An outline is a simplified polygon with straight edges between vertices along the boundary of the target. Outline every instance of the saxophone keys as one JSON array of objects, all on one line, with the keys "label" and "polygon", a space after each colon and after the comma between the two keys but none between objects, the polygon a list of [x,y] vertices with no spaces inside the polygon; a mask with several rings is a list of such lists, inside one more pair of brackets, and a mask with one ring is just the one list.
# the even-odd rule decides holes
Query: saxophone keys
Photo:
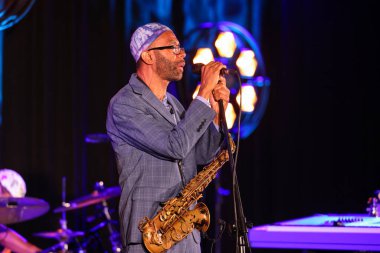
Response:
[{"label": "saxophone keys", "polygon": [[163,222],[167,219],[167,215],[165,214],[161,214],[159,217],[160,221]]}]

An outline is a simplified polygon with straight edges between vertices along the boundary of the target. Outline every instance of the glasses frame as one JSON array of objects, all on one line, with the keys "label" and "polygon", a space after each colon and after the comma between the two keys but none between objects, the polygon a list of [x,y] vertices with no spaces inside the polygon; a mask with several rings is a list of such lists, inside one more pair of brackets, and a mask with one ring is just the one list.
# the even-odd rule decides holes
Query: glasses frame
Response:
[{"label": "glasses frame", "polygon": [[170,46],[164,46],[151,48],[146,51],[157,50],[159,50],[172,49],[174,54],[177,55],[178,55],[182,52],[180,51],[184,51],[184,48],[179,46],[172,45]]}]

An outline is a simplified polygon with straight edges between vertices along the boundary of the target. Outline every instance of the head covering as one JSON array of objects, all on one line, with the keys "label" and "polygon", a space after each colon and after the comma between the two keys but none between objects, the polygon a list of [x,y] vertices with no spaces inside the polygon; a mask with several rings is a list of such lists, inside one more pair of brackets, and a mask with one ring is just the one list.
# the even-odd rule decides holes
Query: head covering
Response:
[{"label": "head covering", "polygon": [[26,186],[25,182],[21,176],[16,172],[10,169],[0,169],[0,183],[12,196],[13,197],[24,197],[26,193]]},{"label": "head covering", "polygon": [[133,34],[131,39],[130,46],[131,53],[137,63],[140,57],[142,52],[148,48],[153,41],[163,33],[167,31],[173,31],[168,27],[159,23],[148,23],[136,29],[136,30]]}]

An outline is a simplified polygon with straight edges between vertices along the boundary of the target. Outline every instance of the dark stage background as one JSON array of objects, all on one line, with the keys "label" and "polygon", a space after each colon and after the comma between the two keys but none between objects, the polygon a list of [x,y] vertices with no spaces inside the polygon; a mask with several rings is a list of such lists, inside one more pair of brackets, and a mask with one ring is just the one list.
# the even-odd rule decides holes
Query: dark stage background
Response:
[{"label": "dark stage background", "polygon": [[[53,245],[56,241],[34,237],[31,233],[58,230],[60,215],[51,212],[61,204],[61,178],[67,177],[67,200],[72,200],[90,193],[96,181],[103,180],[106,187],[117,186],[117,176],[111,148],[108,143],[90,144],[84,141],[86,135],[93,133],[105,133],[105,120],[108,101],[114,93],[126,83],[135,67],[129,52],[129,39],[132,31],[138,26],[151,21],[160,21],[172,27],[181,41],[187,31],[203,22],[229,21],[238,23],[250,31],[259,42],[271,83],[271,92],[267,109],[259,126],[252,135],[242,141],[238,163],[238,174],[245,214],[254,225],[258,225],[320,213],[365,213],[367,199],[380,185],[379,87],[380,82],[379,17],[376,1],[316,1],[279,0],[259,1],[149,1],[125,1],[83,0],[61,1],[37,0],[28,15],[15,26],[4,31],[3,66],[3,97],[0,151],[0,167],[16,169],[25,179],[28,187],[27,196],[40,198],[48,201],[52,209],[42,217],[10,226],[41,247]],[[92,226],[83,219],[92,212],[91,207],[67,213],[69,229],[84,230]],[[224,218],[229,221],[232,200],[226,197],[223,201]],[[223,252],[227,252],[232,242],[225,238]],[[110,200],[111,206],[117,206],[116,198]],[[176,86],[179,91],[185,87]]]}]

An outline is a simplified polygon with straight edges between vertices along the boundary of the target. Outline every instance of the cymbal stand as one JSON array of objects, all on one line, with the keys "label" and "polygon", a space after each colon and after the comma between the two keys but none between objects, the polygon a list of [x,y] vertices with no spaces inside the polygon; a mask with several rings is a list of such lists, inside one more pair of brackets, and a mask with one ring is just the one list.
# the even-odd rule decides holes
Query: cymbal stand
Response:
[{"label": "cymbal stand", "polygon": [[[68,238],[60,238],[60,243],[59,243],[48,249],[49,251],[53,250],[54,251],[59,250],[63,250],[63,252],[67,252],[68,250]],[[67,212],[63,211],[61,217],[61,219],[59,220],[60,226],[60,230],[61,228],[62,232],[67,231],[67,224],[66,213]],[[65,199],[66,201],[66,177],[63,177],[62,180],[62,206],[65,206],[66,204]]]},{"label": "cymbal stand", "polygon": [[[109,232],[109,240],[111,244],[113,253],[117,253],[121,252],[120,234],[116,230],[113,225],[113,221],[109,212],[108,204],[106,200],[102,200],[102,211],[104,216],[106,220],[107,227]],[[95,188],[98,192],[104,190],[104,182],[100,181],[96,183]]]},{"label": "cymbal stand", "polygon": [[[62,180],[62,206],[65,206],[66,202],[66,177],[63,177]],[[60,226],[63,231],[66,231],[67,229],[67,225],[66,212],[64,211],[63,210],[60,221]],[[68,246],[66,238],[63,245],[64,246],[64,250],[66,251],[68,250]]]},{"label": "cymbal stand", "polygon": [[[67,226],[66,211],[62,211],[61,219],[59,221],[60,225],[60,229],[62,232],[62,237],[61,235],[59,239],[61,241],[57,244],[51,247],[40,252],[41,253],[59,252],[63,252],[64,253],[69,252],[69,243],[71,239],[70,234],[71,230],[69,230]],[[66,177],[62,177],[62,206],[65,207],[67,206],[66,199]],[[80,247],[77,252],[80,253],[85,253],[85,251]]]}]

